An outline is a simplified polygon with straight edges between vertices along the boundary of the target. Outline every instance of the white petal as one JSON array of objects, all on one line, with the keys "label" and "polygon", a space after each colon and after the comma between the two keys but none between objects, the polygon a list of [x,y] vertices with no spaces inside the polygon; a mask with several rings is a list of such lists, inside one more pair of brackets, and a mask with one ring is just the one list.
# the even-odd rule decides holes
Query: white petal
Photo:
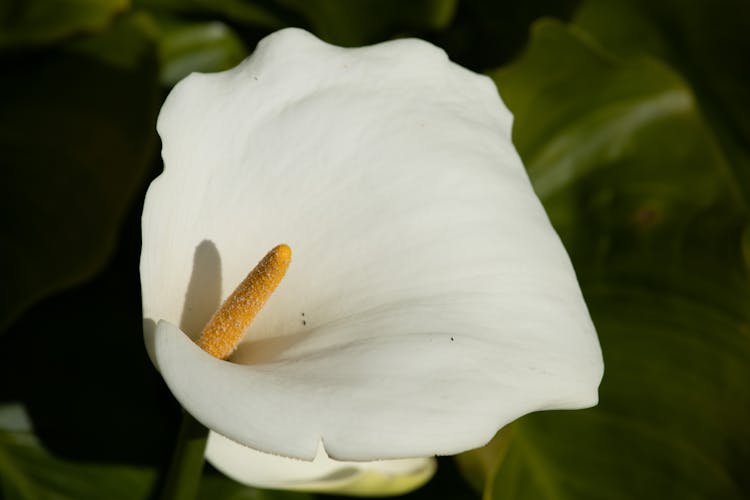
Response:
[{"label": "white petal", "polygon": [[207,455],[212,464],[224,473],[239,482],[264,488],[335,492],[339,494],[356,495],[366,495],[376,491],[379,495],[396,495],[410,491],[424,484],[435,472],[435,460],[430,458],[424,458],[378,461],[372,462],[340,462],[328,458],[321,446],[313,463],[259,452],[238,444],[216,433],[210,433],[207,449]]},{"label": "white petal", "polygon": [[[172,91],[158,119],[166,171],[150,186],[143,215],[142,285],[148,349],[176,397],[196,418],[226,437],[261,451],[312,460],[322,439],[327,455],[339,460],[366,460],[452,454],[486,443],[498,428],[525,413],[541,409],[586,407],[595,404],[603,366],[596,335],[567,255],[537,199],[510,140],[511,117],[489,79],[451,64],[441,50],[418,40],[400,40],[355,50],[328,46],[301,30],[289,29],[268,36],[245,63],[226,73],[190,76]],[[166,321],[195,337],[206,319],[265,252],[282,241],[293,248],[293,261],[285,279],[257,319],[232,363],[215,360],[195,347],[186,335]]]}]

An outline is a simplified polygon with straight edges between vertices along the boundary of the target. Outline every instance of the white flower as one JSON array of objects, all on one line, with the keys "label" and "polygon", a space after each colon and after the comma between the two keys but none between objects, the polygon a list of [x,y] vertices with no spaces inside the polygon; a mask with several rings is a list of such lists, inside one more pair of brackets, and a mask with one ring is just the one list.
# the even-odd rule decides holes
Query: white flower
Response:
[{"label": "white flower", "polygon": [[[533,190],[511,141],[512,118],[490,80],[451,63],[440,48],[409,38],[351,50],[332,46],[299,29],[286,29],[261,40],[254,54],[237,68],[218,74],[193,74],[174,87],[158,117],[165,171],[149,188],[144,210],[141,270],[146,339],[152,359],[181,405],[213,431],[206,456],[213,465],[239,481],[259,486],[394,493],[418,486],[432,474],[434,455],[454,454],[485,444],[500,427],[531,411],[594,406],[603,366],[599,344],[568,257]],[[229,362],[215,359],[192,342],[207,319],[269,248],[287,242],[295,254],[288,272]]]}]

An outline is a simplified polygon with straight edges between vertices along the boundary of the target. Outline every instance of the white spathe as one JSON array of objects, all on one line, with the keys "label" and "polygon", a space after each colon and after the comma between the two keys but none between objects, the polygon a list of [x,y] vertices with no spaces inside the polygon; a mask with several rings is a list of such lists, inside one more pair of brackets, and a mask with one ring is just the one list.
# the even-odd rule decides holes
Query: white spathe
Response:
[{"label": "white spathe", "polygon": [[[315,487],[340,487],[325,478],[354,477],[352,463],[339,464],[342,474],[333,474],[332,464],[451,454],[484,445],[500,427],[528,412],[547,409],[573,409],[595,405],[603,364],[597,337],[567,255],[534,192],[511,141],[512,118],[490,79],[452,64],[441,49],[411,38],[351,50],[328,45],[303,30],[285,29],[263,39],[252,56],[232,70],[216,74],[194,74],[176,85],[157,121],[166,171],[150,185],[144,208],[141,271],[146,340],[151,357],[177,399],[193,416],[229,441],[212,436],[206,457],[235,480],[276,488],[323,481]],[[210,315],[267,251],[279,243],[289,243],[294,253],[287,275],[229,362],[212,358],[192,342]],[[422,459],[361,465],[362,474],[377,473],[391,480],[400,473],[428,479],[433,464]],[[314,462],[292,462],[262,453],[295,458]]]}]

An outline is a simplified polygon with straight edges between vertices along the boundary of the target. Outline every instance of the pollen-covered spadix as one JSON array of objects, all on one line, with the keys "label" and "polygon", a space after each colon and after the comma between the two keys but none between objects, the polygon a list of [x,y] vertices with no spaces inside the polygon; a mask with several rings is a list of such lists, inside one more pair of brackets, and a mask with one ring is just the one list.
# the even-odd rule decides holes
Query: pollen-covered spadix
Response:
[{"label": "pollen-covered spadix", "polygon": [[[486,443],[501,426],[528,412],[544,409],[580,408],[595,404],[603,367],[599,345],[570,262],[532,189],[509,137],[512,119],[489,79],[452,64],[441,50],[419,40],[398,40],[370,47],[345,49],[327,45],[304,31],[289,28],[263,39],[252,57],[233,70],[213,75],[191,75],[173,89],[158,119],[166,171],[149,188],[143,215],[142,287],[147,342],[152,358],[180,403],[201,422],[233,442],[269,454],[314,461],[323,448],[326,460],[355,462],[452,454]],[[191,342],[221,302],[263,253],[282,240],[295,249],[294,263],[229,362],[216,360]],[[251,484],[268,484],[260,478],[238,473],[237,449],[210,445],[207,458],[220,469]],[[300,477],[290,470],[289,488]]]},{"label": "pollen-covered spadix", "polygon": [[269,251],[241,282],[213,315],[202,331],[196,343],[205,351],[219,359],[225,359],[234,352],[243,338],[244,334],[278,285],[285,274],[291,260],[291,250],[288,245],[281,244]]}]

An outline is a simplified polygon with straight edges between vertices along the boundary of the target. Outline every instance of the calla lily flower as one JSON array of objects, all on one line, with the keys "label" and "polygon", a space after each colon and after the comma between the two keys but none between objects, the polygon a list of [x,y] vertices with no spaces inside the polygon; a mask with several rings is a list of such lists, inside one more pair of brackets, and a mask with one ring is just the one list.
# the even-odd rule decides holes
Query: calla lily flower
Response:
[{"label": "calla lily flower", "polygon": [[[144,209],[141,272],[146,343],[152,360],[182,407],[212,431],[205,456],[214,466],[239,482],[263,487],[335,491],[362,494],[397,494],[422,485],[434,472],[434,456],[454,454],[486,444],[501,427],[526,413],[550,409],[576,409],[595,405],[604,366],[597,337],[568,257],[532,188],[511,140],[512,118],[490,79],[451,63],[443,51],[424,41],[408,38],[355,49],[331,46],[300,29],[285,29],[262,39],[252,56],[231,71],[190,75],[169,94],[158,120],[165,170],[149,187]],[[204,325],[260,258],[282,242],[295,252],[284,276],[228,360],[217,359],[195,343]]]}]

